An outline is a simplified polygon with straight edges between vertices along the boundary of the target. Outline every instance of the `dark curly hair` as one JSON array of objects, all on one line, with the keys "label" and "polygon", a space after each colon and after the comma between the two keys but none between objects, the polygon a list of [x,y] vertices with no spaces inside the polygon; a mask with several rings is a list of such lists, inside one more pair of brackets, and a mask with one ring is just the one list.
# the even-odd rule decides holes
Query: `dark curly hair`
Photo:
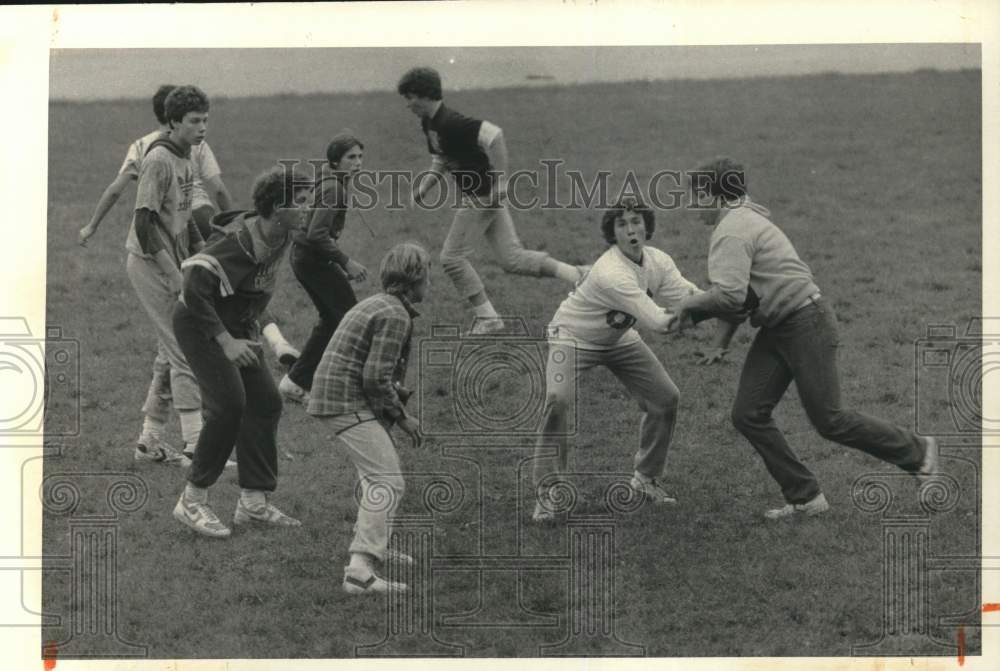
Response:
[{"label": "dark curly hair", "polygon": [[175,88],[167,95],[164,104],[166,121],[171,122],[181,122],[186,114],[192,112],[205,113],[209,112],[209,101],[207,95],[196,86],[187,85]]},{"label": "dark curly hair", "polygon": [[174,84],[164,84],[159,87],[152,98],[152,102],[154,114],[160,124],[164,125],[168,123],[165,110],[165,100],[172,91],[177,88]]},{"label": "dark curly hair", "polygon": [[631,196],[620,200],[611,208],[604,212],[601,222],[601,232],[606,242],[610,245],[615,243],[614,229],[616,220],[628,212],[635,212],[641,215],[646,228],[646,240],[651,239],[655,229],[655,213],[640,200]]},{"label": "dark curly hair", "polygon": [[440,74],[433,68],[421,66],[410,69],[401,78],[397,86],[397,92],[401,95],[411,94],[421,98],[437,101],[442,100],[442,86]]},{"label": "dark curly hair", "polygon": [[721,198],[726,201],[736,200],[746,195],[747,191],[745,169],[743,165],[729,157],[721,156],[705,163],[693,170],[689,175],[690,188],[693,195],[697,197]]},{"label": "dark curly hair", "polygon": [[255,179],[252,189],[252,198],[256,212],[263,217],[271,217],[277,209],[294,206],[296,193],[301,190],[313,187],[312,180],[296,170],[283,166],[269,169]]}]

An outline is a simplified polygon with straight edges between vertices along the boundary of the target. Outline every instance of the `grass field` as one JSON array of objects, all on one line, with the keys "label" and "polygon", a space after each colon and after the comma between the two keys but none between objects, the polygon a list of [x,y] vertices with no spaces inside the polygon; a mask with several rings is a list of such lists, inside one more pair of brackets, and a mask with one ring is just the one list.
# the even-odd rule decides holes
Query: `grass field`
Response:
[{"label": "grass field", "polygon": [[[149,492],[141,509],[117,517],[117,632],[155,658],[351,657],[389,637],[374,654],[457,654],[498,657],[539,655],[564,639],[590,606],[566,575],[572,529],[530,527],[526,467],[532,436],[453,436],[456,397],[450,370],[422,367],[419,356],[433,325],[468,323],[439,265],[418,325],[410,376],[425,425],[438,431],[422,452],[400,446],[409,489],[402,508],[431,538],[417,553],[432,564],[421,626],[388,629],[386,601],[347,598],[339,588],[354,516],[354,473],[322,424],[297,406],[287,407],[278,433],[284,458],[275,503],[304,522],[300,530],[236,534],[224,543],[196,537],[169,515],[184,480],[180,470],[134,467],[131,455],[154,351],[154,335],[124,274],[124,244],[132,195],[114,209],[86,251],[75,238],[132,141],[152,127],[148,101],[50,105],[47,317],[80,344],[82,430],[44,465],[47,477],[65,474],[82,490],[76,516],[104,509],[106,483],[118,473],[139,477]],[[746,161],[751,194],[768,207],[812,269],[841,323],[843,393],[849,405],[911,427],[918,396],[930,394],[930,420],[946,424],[949,402],[944,385],[915,388],[914,343],[931,323],[964,323],[981,313],[980,74],[925,71],[905,75],[800,77],[739,81],[635,83],[463,92],[445,96],[451,106],[504,127],[514,168],[536,169],[541,158],[558,158],[587,177],[602,169],[647,178],[660,169],[684,169],[722,152]],[[607,511],[601,494],[616,477],[629,474],[639,412],[606,370],[586,376],[577,412],[578,525],[613,526],[601,615],[625,646],[586,628],[564,650],[571,654],[643,654],[657,656],[843,656],[880,637],[883,627],[883,518],[854,505],[851,487],[864,474],[883,475],[899,501],[885,515],[921,515],[914,484],[880,462],[824,441],[812,431],[792,390],[777,413],[795,448],[817,474],[834,509],[820,519],[791,524],[766,524],[759,514],[781,496],[751,448],[728,423],[729,408],[751,331],[740,329],[730,364],[701,369],[693,360],[712,330],[704,326],[691,337],[647,340],[682,391],[681,409],[667,480],[682,502],[674,508]],[[428,162],[416,122],[394,94],[374,94],[213,100],[209,138],[237,204],[246,207],[252,178],[279,158],[318,158],[333,132],[348,126],[366,140],[366,168],[421,170]],[[979,540],[979,450],[945,449],[944,469],[960,485],[958,505],[931,518],[929,556],[977,556]],[[508,346],[532,351],[568,287],[554,281],[508,276],[484,253],[478,265],[498,310],[525,319],[529,335]],[[597,213],[564,209],[514,213],[524,244],[577,264],[603,252]],[[351,217],[342,245],[372,270],[392,243],[413,238],[438,251],[451,218],[450,211],[367,212],[376,241]],[[926,583],[931,636],[954,644],[959,624],[968,624],[966,653],[978,651],[978,572],[935,570]],[[110,654],[72,624],[93,619],[72,575],[51,565],[44,578],[44,610],[63,618],[45,630],[43,640],[78,639],[74,654]],[[654,244],[670,253],[686,276],[704,286],[708,231],[683,211],[660,212]],[[302,344],[315,317],[308,299],[285,266],[272,306],[289,340]],[[484,385],[481,404],[502,418],[537,400],[528,376],[502,367]],[[44,519],[45,553],[68,554],[73,516],[50,511]],[[239,488],[228,473],[211,492],[222,519],[230,518]],[[434,498],[450,482],[455,500]],[[370,279],[358,295],[376,290]]]}]

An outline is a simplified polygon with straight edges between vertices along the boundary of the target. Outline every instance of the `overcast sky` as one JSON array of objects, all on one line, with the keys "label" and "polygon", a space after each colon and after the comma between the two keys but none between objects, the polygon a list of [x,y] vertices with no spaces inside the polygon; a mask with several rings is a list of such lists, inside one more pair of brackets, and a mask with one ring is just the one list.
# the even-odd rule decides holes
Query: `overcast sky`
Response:
[{"label": "overcast sky", "polygon": [[479,88],[638,79],[715,78],[804,74],[835,71],[846,73],[894,72],[931,68],[950,70],[980,67],[979,44],[908,44],[904,45],[825,45],[680,47],[347,48],[299,49],[53,50],[50,61],[50,98],[76,100],[119,98],[145,98],[161,83],[193,83],[218,96],[235,96],[379,90],[393,90],[400,74],[412,65],[425,64],[438,68],[450,89]]}]

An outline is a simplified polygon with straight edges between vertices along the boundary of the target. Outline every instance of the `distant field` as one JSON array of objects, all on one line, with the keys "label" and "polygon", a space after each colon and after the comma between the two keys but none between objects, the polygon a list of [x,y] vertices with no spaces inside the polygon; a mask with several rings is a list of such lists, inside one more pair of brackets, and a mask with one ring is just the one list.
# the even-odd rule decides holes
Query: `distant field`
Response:
[{"label": "distant field", "polygon": [[[904,75],[822,76],[737,81],[606,84],[445,94],[449,105],[504,127],[514,169],[537,169],[540,158],[557,158],[586,175],[611,169],[615,188],[627,169],[646,179],[660,169],[684,169],[723,152],[744,160],[754,198],[769,207],[811,268],[840,321],[842,390],[849,405],[912,427],[916,403],[936,427],[950,422],[947,386],[915,389],[914,343],[930,324],[964,324],[981,313],[980,73],[920,73]],[[132,474],[148,487],[148,501],[117,522],[117,625],[120,638],[147,646],[150,658],[351,657],[388,636],[385,601],[348,599],[339,588],[353,521],[354,472],[323,426],[296,406],[286,407],[278,437],[294,460],[282,459],[276,504],[304,521],[300,531],[237,534],[224,543],[196,537],[169,515],[184,481],[179,470],[134,467],[131,454],[155,348],[154,335],[124,273],[124,248],[133,192],[113,210],[86,251],[75,240],[133,139],[150,130],[153,119],[146,101],[50,105],[47,321],[80,342],[82,431],[44,465],[47,477],[69,474],[83,492],[80,513],[102,508],[104,479],[74,473]],[[573,519],[614,526],[602,614],[626,649],[597,634],[577,637],[571,654],[678,656],[845,656],[883,632],[883,527],[878,514],[864,512],[852,502],[852,485],[863,474],[883,474],[901,503],[886,514],[921,515],[913,483],[865,455],[826,442],[811,430],[792,389],[777,414],[797,450],[818,475],[834,510],[820,519],[789,525],[766,525],[759,514],[781,497],[751,448],[729,424],[729,408],[751,331],[740,330],[729,365],[699,368],[692,353],[707,343],[710,327],[689,337],[647,340],[682,391],[681,411],[666,479],[682,501],[676,508],[609,512],[601,494],[614,478],[629,474],[639,412],[607,370],[585,376],[577,413],[578,498]],[[433,539],[417,553],[433,563],[424,613],[434,636],[392,636],[375,654],[443,654],[444,647],[475,657],[536,656],[565,638],[588,607],[566,575],[567,529],[531,527],[527,472],[531,435],[517,437],[436,435],[420,453],[399,444],[409,488],[402,508],[410,517],[435,511],[424,531]],[[209,138],[237,204],[247,207],[252,178],[279,158],[321,157],[330,135],[347,126],[366,140],[366,168],[420,170],[428,163],[417,123],[393,94],[223,99],[212,105]],[[420,366],[432,325],[469,324],[449,282],[436,264],[429,301],[422,305],[410,375],[424,423],[441,434],[457,432],[452,371]],[[979,521],[979,451],[951,449],[942,464],[961,489],[957,506],[934,517],[926,549],[931,557],[978,555]],[[524,319],[529,335],[507,346],[535,353],[545,325],[569,288],[554,281],[508,276],[483,252],[478,265],[498,310]],[[575,263],[589,262],[603,252],[598,212],[563,209],[514,213],[524,244]],[[392,243],[412,238],[439,252],[451,212],[366,212],[375,241],[352,214],[342,244],[372,271]],[[978,571],[932,571],[926,585],[932,637],[955,645],[959,623],[978,624]],[[659,212],[654,244],[670,253],[686,276],[704,286],[708,231],[683,211]],[[44,610],[64,618],[46,629],[42,640],[81,642],[74,654],[110,654],[71,626],[92,616],[72,595],[70,573],[50,569],[43,580]],[[479,403],[502,419],[527,406],[521,428],[530,427],[533,409],[532,370],[510,366],[489,379]],[[314,309],[286,266],[272,307],[290,341],[302,344],[313,323]],[[69,554],[68,518],[53,511],[45,515],[44,553]],[[222,519],[230,519],[239,488],[228,473],[211,493]],[[435,482],[448,482],[457,499],[434,501]],[[979,650],[978,629],[965,630],[967,655]],[[362,297],[376,290],[371,279],[357,290]],[[534,569],[514,560],[532,556]]]}]

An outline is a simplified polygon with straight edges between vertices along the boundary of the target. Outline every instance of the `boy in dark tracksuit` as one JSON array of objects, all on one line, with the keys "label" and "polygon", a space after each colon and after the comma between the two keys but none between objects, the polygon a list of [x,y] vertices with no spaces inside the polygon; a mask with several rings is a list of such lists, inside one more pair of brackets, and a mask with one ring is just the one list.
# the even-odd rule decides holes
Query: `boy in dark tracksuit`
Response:
[{"label": "boy in dark tracksuit", "polygon": [[331,338],[344,316],[358,302],[350,282],[366,280],[368,269],[346,254],[337,241],[344,229],[352,180],[362,168],[364,144],[347,130],[334,136],[327,148],[327,162],[315,186],[313,207],[307,219],[307,225],[293,233],[290,260],[293,273],[316,307],[319,317],[297,361],[279,384],[279,390],[286,400],[307,403],[316,369]]},{"label": "boy in dark tracksuit", "polygon": [[291,207],[300,184],[292,174],[276,168],[258,178],[252,191],[256,212],[229,212],[218,215],[212,224],[226,227],[225,235],[214,239],[204,250],[183,262],[184,289],[173,315],[174,331],[201,389],[204,424],[184,491],[174,510],[174,518],[204,535],[226,538],[231,533],[208,506],[208,489],[220,476],[234,444],[237,451],[239,482],[242,489],[234,517],[235,525],[255,521],[284,526],[299,526],[299,522],[281,512],[268,501],[277,484],[277,427],[282,411],[282,399],[262,358],[260,321],[274,290],[276,271],[291,239],[290,230],[300,224],[302,210]]}]

